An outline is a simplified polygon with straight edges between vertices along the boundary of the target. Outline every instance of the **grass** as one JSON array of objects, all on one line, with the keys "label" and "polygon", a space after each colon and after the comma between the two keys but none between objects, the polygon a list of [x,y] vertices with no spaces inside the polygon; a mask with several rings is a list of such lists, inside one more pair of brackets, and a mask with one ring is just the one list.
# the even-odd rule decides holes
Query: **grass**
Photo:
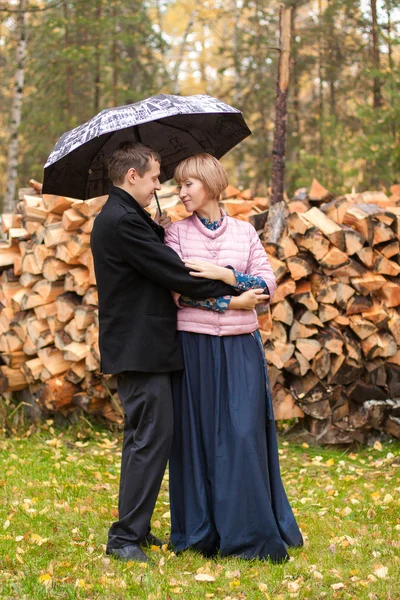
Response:
[{"label": "grass", "polygon": [[[51,420],[39,430],[10,438],[0,436],[0,599],[118,599],[175,600],[181,598],[240,600],[244,599],[285,600],[291,598],[325,599],[396,600],[400,599],[400,480],[400,442],[358,450],[316,448],[280,441],[281,466],[286,489],[305,538],[305,547],[291,551],[291,561],[280,566],[258,561],[247,562],[237,559],[208,560],[190,551],[177,556],[165,549],[149,551],[154,561],[153,566],[120,563],[105,556],[104,551],[109,524],[116,516],[121,439],[119,435],[84,426],[68,430],[54,429]],[[169,532],[168,476],[164,480],[153,519],[153,532],[160,537],[167,537]],[[198,574],[208,576],[209,581],[197,581]]]}]

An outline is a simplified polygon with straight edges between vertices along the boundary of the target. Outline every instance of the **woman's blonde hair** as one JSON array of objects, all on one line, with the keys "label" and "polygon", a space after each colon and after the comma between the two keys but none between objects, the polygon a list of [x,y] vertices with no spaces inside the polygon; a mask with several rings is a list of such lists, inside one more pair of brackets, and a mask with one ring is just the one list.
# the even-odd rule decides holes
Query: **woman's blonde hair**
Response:
[{"label": "woman's blonde hair", "polygon": [[182,161],[176,168],[174,174],[175,181],[179,184],[189,178],[194,178],[200,180],[204,186],[210,198],[218,199],[220,195],[228,185],[228,177],[226,171],[220,162],[214,157],[207,153],[199,153]]}]

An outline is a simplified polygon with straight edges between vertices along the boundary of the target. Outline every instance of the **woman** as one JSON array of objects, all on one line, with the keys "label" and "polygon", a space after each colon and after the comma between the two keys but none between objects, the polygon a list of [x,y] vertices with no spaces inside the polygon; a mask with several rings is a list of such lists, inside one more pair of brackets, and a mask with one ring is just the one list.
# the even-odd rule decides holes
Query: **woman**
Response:
[{"label": "woman", "polygon": [[276,281],[264,250],[255,230],[249,223],[231,218],[219,209],[218,198],[229,182],[225,170],[215,158],[207,154],[198,154],[180,163],[175,172],[181,198],[191,216],[170,226],[166,232],[166,243],[174,249],[192,270],[192,275],[224,280],[242,290],[257,288],[238,297],[227,297],[200,302],[175,295],[179,307],[177,324],[186,369],[173,377],[174,419],[174,439],[170,462],[171,540],[176,552],[191,547],[207,555],[220,554],[280,561],[288,559],[287,546],[302,546],[302,538],[286,496],[280,476],[276,435],[264,354],[254,306],[267,297],[263,291],[272,296],[276,286]]}]

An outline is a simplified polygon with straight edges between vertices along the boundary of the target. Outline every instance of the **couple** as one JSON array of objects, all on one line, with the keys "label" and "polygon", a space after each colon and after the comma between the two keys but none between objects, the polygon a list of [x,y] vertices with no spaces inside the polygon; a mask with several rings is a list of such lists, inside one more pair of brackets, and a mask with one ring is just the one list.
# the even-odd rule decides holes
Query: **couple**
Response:
[{"label": "couple", "polygon": [[117,374],[118,392],[125,414],[119,501],[119,519],[109,529],[107,553],[122,560],[148,562],[143,547],[163,544],[150,532],[150,522],[168,459],[170,468],[171,543],[176,553],[191,547],[208,556],[219,554],[279,561],[287,559],[287,546],[302,546],[302,538],[286,496],[280,476],[276,435],[263,345],[257,327],[256,304],[266,301],[276,288],[276,281],[256,232],[250,224],[229,217],[219,208],[218,198],[229,182],[221,163],[209,154],[199,154],[180,162],[174,174],[189,217],[173,224],[164,213],[153,220],[146,211],[160,185],[160,155],[141,144],[126,142],[114,151],[109,160],[110,197],[95,221],[91,239],[99,297],[99,338],[102,372]]}]

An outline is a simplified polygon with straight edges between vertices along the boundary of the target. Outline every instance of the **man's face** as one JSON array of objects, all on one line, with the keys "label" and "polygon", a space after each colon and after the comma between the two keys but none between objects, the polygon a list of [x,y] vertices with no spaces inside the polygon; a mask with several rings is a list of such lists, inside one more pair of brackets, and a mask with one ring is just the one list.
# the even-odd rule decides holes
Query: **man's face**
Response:
[{"label": "man's face", "polygon": [[134,178],[133,196],[140,205],[145,208],[148,207],[153,199],[155,191],[162,189],[159,180],[160,172],[160,164],[152,158],[149,161],[149,168],[142,178],[135,170]]}]

